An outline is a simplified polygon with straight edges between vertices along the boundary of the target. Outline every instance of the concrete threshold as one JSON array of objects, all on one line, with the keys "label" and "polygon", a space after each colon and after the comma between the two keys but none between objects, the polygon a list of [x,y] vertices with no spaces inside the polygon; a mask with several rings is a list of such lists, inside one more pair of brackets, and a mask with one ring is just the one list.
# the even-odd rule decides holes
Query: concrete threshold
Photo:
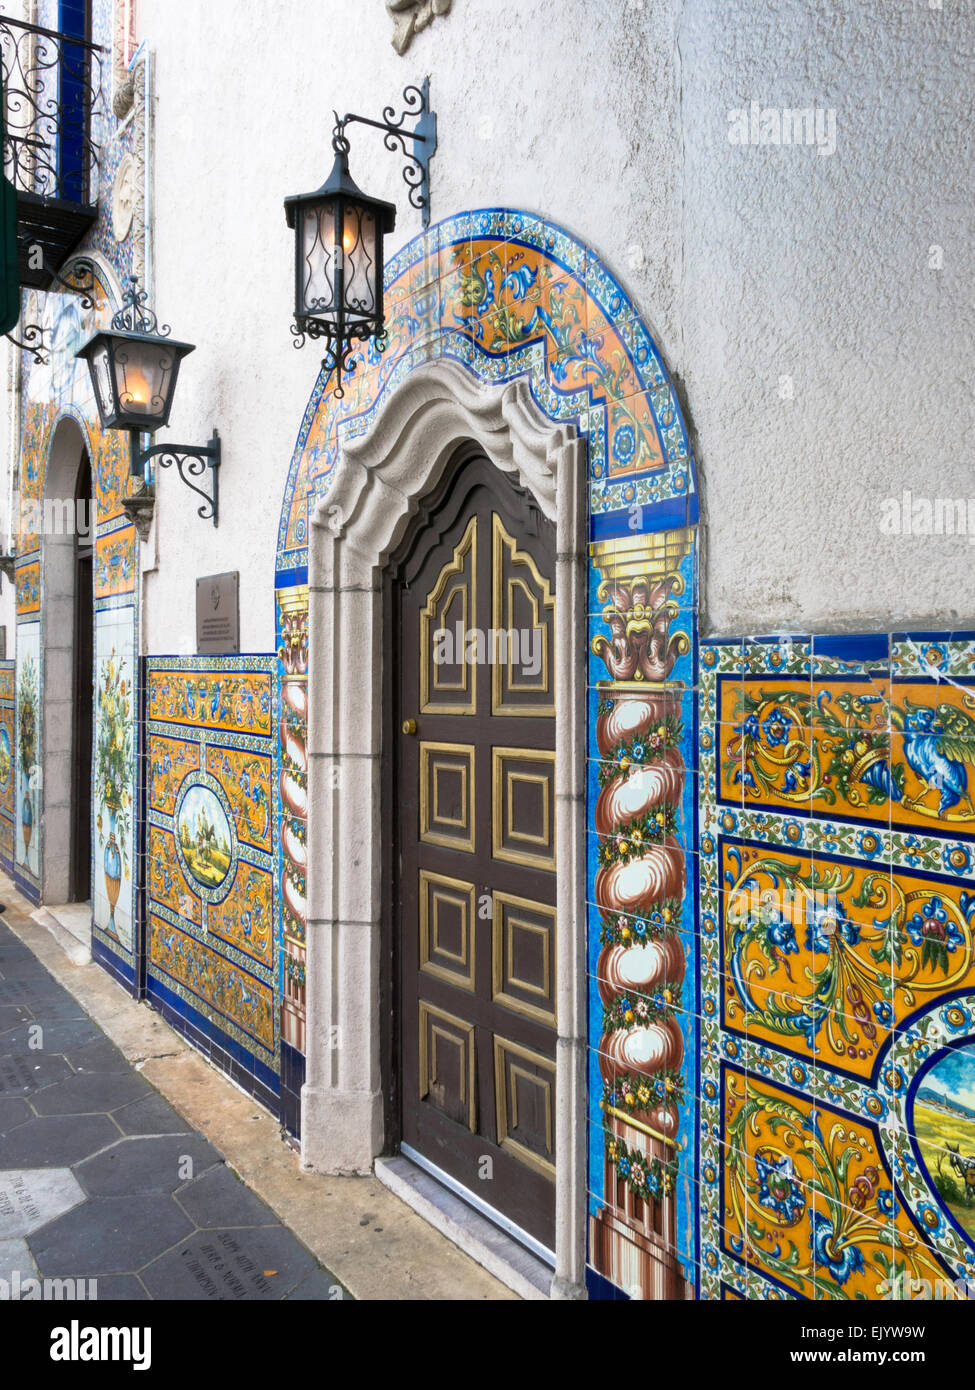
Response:
[{"label": "concrete threshold", "polygon": [[553,1276],[551,1268],[404,1155],[376,1159],[375,1172],[380,1181],[521,1298],[535,1300],[548,1299]]},{"label": "concrete threshold", "polygon": [[303,1171],[277,1120],[196,1052],[147,1005],[131,999],[97,964],[73,962],[47,924],[35,919],[33,907],[0,872],[0,900],[8,906],[3,921],[38,958],[143,1075],[193,1127],[199,1130],[221,1151],[229,1165],[357,1299],[490,1301],[515,1299],[517,1295],[403,1201],[379,1177],[331,1177]]}]

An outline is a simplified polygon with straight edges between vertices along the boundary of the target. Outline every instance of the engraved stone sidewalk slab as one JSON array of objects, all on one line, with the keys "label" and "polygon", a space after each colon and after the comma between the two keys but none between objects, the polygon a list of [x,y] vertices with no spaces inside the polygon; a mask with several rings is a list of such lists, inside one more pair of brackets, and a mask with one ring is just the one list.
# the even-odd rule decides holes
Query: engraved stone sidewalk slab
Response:
[{"label": "engraved stone sidewalk slab", "polygon": [[211,1230],[196,1233],[141,1272],[142,1279],[154,1299],[206,1300],[221,1301],[282,1299],[317,1266],[313,1257],[288,1229],[278,1226],[228,1230]]},{"label": "engraved stone sidewalk slab", "polygon": [[0,1170],[0,1239],[29,1235],[50,1221],[65,1214],[85,1199],[85,1192],[68,1168]]}]

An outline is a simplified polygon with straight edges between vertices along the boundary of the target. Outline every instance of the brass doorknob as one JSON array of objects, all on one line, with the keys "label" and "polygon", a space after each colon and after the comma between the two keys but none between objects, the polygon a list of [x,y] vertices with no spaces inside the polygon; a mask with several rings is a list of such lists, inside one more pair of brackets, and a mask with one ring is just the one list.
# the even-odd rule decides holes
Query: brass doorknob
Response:
[{"label": "brass doorknob", "polygon": [[407,735],[415,735],[417,732],[417,725],[416,720],[411,718],[403,721],[402,728],[402,732]]}]

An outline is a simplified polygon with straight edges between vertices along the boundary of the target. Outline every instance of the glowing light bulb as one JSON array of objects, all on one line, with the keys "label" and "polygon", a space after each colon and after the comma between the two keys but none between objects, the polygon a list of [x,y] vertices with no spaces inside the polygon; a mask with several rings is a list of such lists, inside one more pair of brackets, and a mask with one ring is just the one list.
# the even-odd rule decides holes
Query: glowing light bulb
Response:
[{"label": "glowing light bulb", "polygon": [[144,374],[140,371],[134,369],[126,372],[126,392],[129,406],[139,409],[148,409],[151,395],[151,388]]}]

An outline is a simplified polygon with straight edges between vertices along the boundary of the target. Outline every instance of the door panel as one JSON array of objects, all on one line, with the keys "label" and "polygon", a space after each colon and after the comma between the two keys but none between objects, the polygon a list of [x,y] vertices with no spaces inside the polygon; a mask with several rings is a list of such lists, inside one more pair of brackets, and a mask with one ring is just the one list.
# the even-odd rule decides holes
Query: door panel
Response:
[{"label": "door panel", "polygon": [[503,1216],[551,1248],[554,1243],[554,1164],[557,922],[555,908],[554,530],[524,493],[481,457],[470,457],[457,467],[426,506],[392,563],[388,589],[394,700],[392,778],[394,949],[397,965],[400,1122],[402,1139]]}]

